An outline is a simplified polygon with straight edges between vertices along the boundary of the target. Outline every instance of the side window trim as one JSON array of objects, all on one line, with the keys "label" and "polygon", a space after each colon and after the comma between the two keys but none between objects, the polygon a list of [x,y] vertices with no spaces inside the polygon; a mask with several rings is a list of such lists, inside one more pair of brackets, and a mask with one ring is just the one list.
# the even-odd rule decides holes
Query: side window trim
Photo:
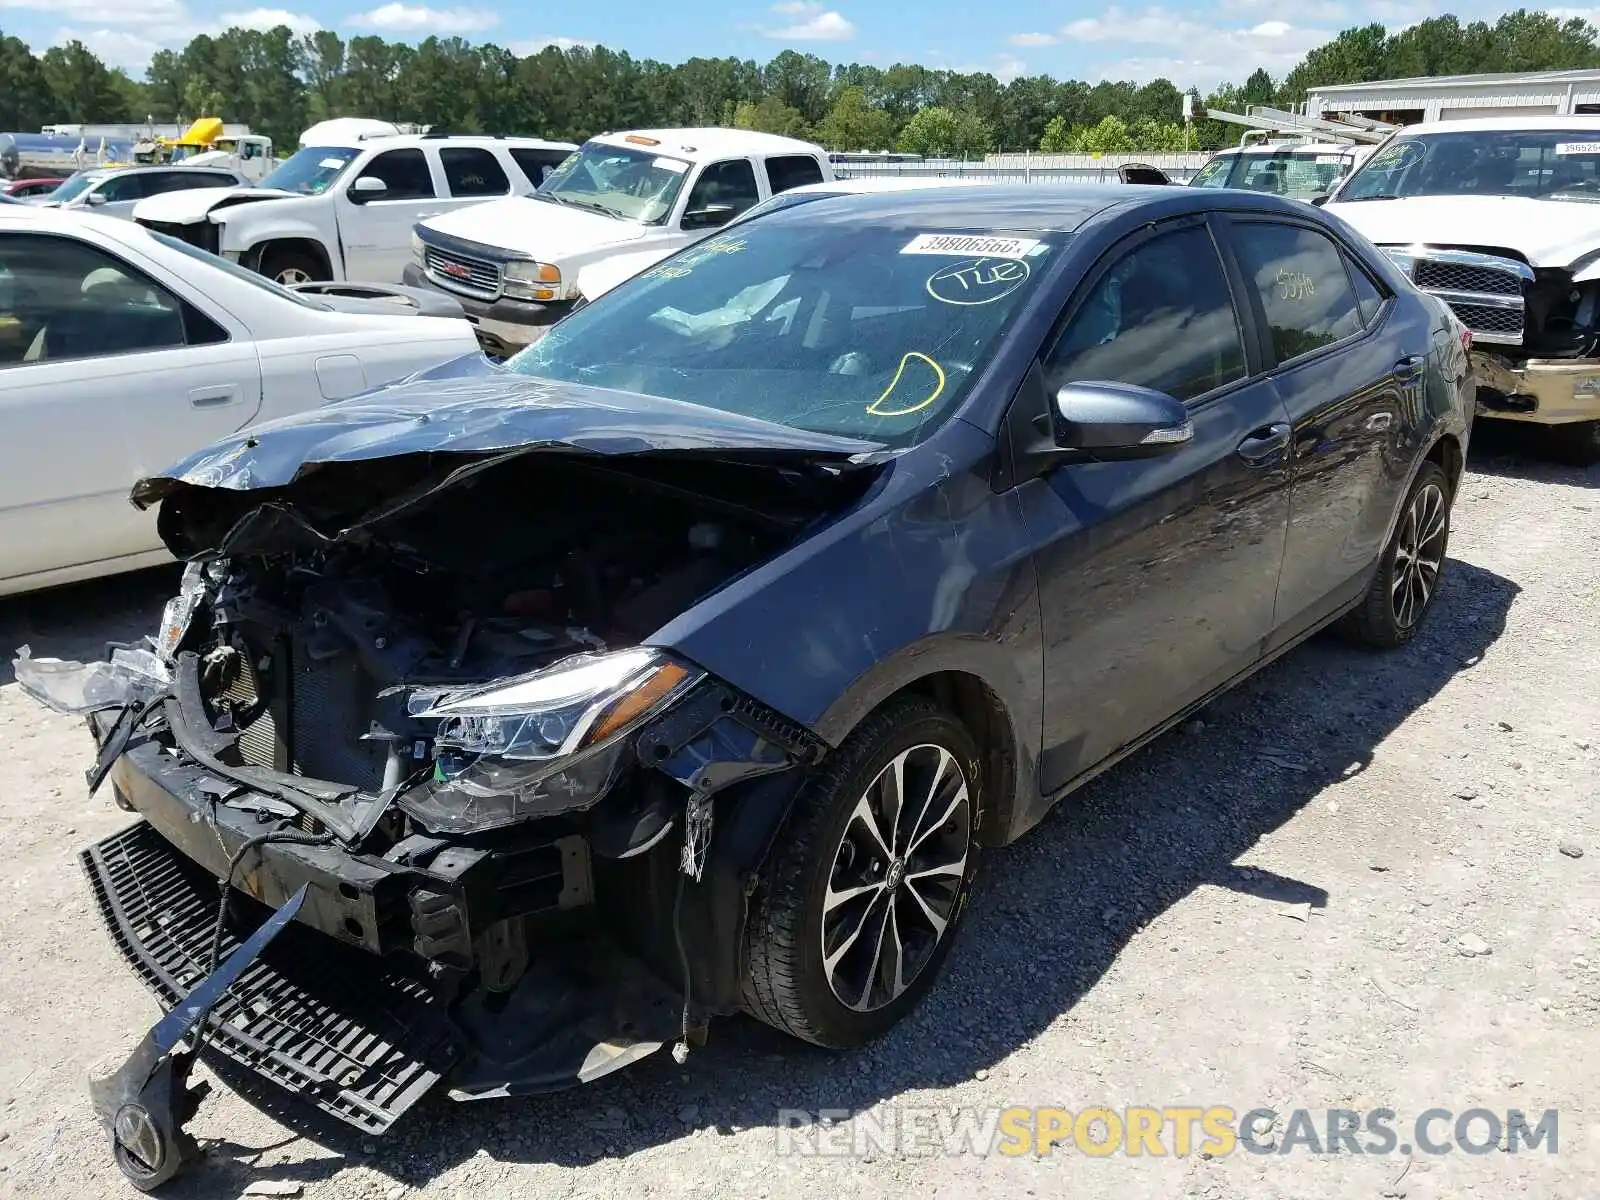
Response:
[{"label": "side window trim", "polygon": [[1366,279],[1379,298],[1378,306],[1370,322],[1363,318],[1362,322],[1366,333],[1376,332],[1387,320],[1393,309],[1394,293],[1384,282],[1373,274],[1359,256],[1341,241],[1334,239],[1349,276],[1352,288],[1357,293],[1358,316],[1360,312],[1360,296],[1353,277],[1357,274]]},{"label": "side window trim", "polygon": [[1068,303],[1057,318],[1035,356],[1035,364],[1042,367],[1052,354],[1089,297],[1107,273],[1129,253],[1163,235],[1191,228],[1202,229],[1208,234],[1218,255],[1240,332],[1246,367],[1244,375],[1185,401],[1185,408],[1195,412],[1259,379],[1265,366],[1257,340],[1259,325],[1251,308],[1241,305],[1241,283],[1227,246],[1213,227],[1214,213],[1200,211],[1149,223],[1117,240],[1100,255],[1074,288]]},{"label": "side window trim", "polygon": [[[1369,326],[1361,319],[1358,301],[1356,311],[1359,328],[1352,334],[1289,359],[1278,361],[1270,339],[1270,324],[1260,297],[1252,287],[1245,287],[1245,293],[1254,323],[1259,331],[1260,347],[1264,356],[1262,374],[1270,377],[1315,361],[1332,352],[1341,351],[1376,333],[1382,322],[1376,320]],[[1343,241],[1330,231],[1312,222],[1285,215],[1237,212],[1216,214],[1226,221],[1227,236],[1224,240],[1227,255],[1244,279],[1243,264],[1237,258],[1236,238],[1245,237],[1244,228],[1252,224],[1275,224],[1306,231],[1322,236],[1332,244],[1337,255],[1345,261],[1346,281],[1351,288],[1352,300],[1356,300],[1354,285],[1348,278],[1350,251]],[[1388,301],[1393,298],[1386,287],[1379,286],[1379,292],[1385,298],[1379,314],[1388,312]]]}]

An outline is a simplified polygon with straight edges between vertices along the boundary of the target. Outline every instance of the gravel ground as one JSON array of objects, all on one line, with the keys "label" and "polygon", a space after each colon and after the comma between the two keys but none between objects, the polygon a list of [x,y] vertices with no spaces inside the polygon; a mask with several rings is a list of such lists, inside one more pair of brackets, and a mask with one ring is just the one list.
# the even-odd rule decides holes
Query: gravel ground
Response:
[{"label": "gravel ground", "polygon": [[[554,1097],[464,1105],[430,1099],[379,1145],[332,1135],[298,1114],[273,1115],[222,1089],[191,1126],[211,1149],[205,1162],[173,1186],[172,1196],[469,1197],[1007,1195],[1266,1197],[1580,1197],[1600,1194],[1600,1036],[1600,698],[1600,472],[1556,469],[1483,430],[1457,506],[1447,585],[1424,633],[1404,651],[1381,657],[1320,637],[1097,782],[1012,848],[990,854],[957,950],[929,1003],[886,1040],[865,1052],[837,1057],[792,1043],[748,1020],[724,1020],[682,1068],[664,1054],[589,1088]],[[74,858],[81,847],[127,823],[106,798],[84,798],[89,739],[78,723],[45,714],[20,695],[6,667],[0,681],[0,878],[10,899],[0,918],[0,1143],[0,1192],[44,1200],[127,1194],[85,1103],[86,1067],[156,1019],[155,1003],[111,949]],[[1558,1110],[1558,1153],[1186,1155],[1088,1157],[1076,1149],[1011,1158],[881,1146],[861,1156],[780,1154],[780,1109],[971,1113],[1014,1105],[1196,1105],[1313,1110],[1394,1108],[1402,1136],[1424,1109]],[[76,657],[149,629],[176,576],[159,572],[0,604],[0,645]]]}]

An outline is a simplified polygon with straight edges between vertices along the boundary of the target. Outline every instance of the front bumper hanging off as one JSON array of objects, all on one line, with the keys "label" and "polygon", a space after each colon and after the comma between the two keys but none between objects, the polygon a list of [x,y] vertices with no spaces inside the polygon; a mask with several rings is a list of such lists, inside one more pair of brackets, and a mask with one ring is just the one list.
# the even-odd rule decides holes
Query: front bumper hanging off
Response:
[{"label": "front bumper hanging off", "polygon": [[[227,1057],[367,1134],[380,1134],[435,1085],[461,1057],[465,1048],[438,998],[425,983],[396,973],[380,959],[295,924],[286,929],[223,997],[212,1014],[208,1044]],[[218,883],[143,821],[90,847],[80,855],[98,906],[118,948],[168,1010],[206,977],[218,904]],[[222,955],[232,954],[241,941],[225,924]]]}]

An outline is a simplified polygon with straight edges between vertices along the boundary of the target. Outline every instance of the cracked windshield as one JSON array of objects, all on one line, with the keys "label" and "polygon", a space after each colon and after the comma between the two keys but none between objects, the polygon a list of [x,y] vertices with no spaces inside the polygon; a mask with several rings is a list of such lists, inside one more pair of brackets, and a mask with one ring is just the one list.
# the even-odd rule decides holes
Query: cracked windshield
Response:
[{"label": "cracked windshield", "polygon": [[1061,241],[999,233],[928,233],[820,217],[807,206],[695,246],[630,281],[603,301],[580,311],[508,364],[519,373],[665,397],[814,431],[904,445],[924,438],[958,403],[970,379],[987,360]]}]

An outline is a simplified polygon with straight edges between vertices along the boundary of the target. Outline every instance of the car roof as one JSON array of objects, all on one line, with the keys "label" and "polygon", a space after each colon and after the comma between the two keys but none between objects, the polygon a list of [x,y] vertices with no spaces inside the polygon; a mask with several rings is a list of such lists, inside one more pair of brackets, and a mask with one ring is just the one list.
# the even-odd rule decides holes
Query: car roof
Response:
[{"label": "car roof", "polygon": [[1555,131],[1585,132],[1600,137],[1600,115],[1559,116],[1531,113],[1524,116],[1506,116],[1489,118],[1461,119],[1421,123],[1404,127],[1397,136],[1403,137],[1424,134],[1462,132]]},{"label": "car roof", "polygon": [[173,163],[169,164],[139,164],[123,166],[102,166],[84,169],[79,174],[98,179],[129,174],[138,174],[162,171],[205,172],[226,174],[232,176],[238,174],[231,167],[209,163],[196,164]]},{"label": "car roof", "polygon": [[888,175],[838,179],[793,187],[777,195],[796,194],[858,194],[907,191],[941,187],[963,187],[982,186],[990,181],[965,177],[945,177],[921,175]]},{"label": "car roof", "polygon": [[[596,135],[592,140],[601,144],[639,149],[653,149],[663,154],[699,161],[754,152],[766,154],[784,153],[814,155],[822,153],[817,145],[794,138],[761,132],[715,127],[624,130]],[[643,147],[629,138],[650,139],[659,145]]]},{"label": "car roof", "polygon": [[[1155,185],[983,184],[956,188],[920,188],[841,194],[840,200],[848,199],[851,221],[901,225],[931,232],[982,229],[1072,233],[1098,214],[1114,207],[1152,203],[1186,193],[1193,206],[1202,206],[1202,201],[1192,198],[1201,190]],[[769,219],[823,220],[835,206],[824,201],[774,211]]]},{"label": "car roof", "polygon": [[334,130],[320,136],[312,143],[301,145],[298,149],[323,149],[336,148],[353,150],[411,148],[433,145],[443,148],[453,146],[487,147],[497,145],[526,148],[574,150],[578,147],[573,143],[553,141],[530,136],[483,134],[362,133],[358,129],[347,133]]},{"label": "car roof", "polygon": [[8,207],[0,212],[0,229],[32,232],[78,234],[88,231],[127,247],[144,252],[154,252],[152,232],[133,222],[90,211],[40,206],[35,204],[20,203],[15,207]]},{"label": "car roof", "polygon": [[1316,155],[1353,153],[1369,147],[1338,143],[1270,142],[1259,142],[1243,147],[1237,146],[1219,150],[1215,157],[1245,154],[1255,154],[1279,156],[1300,154]]}]

